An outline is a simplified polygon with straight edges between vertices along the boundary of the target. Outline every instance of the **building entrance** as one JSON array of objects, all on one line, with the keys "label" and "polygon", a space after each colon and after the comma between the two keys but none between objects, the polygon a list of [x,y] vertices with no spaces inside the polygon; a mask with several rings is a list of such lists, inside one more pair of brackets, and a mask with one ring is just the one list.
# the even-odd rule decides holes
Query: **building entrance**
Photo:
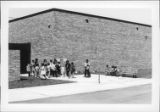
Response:
[{"label": "building entrance", "polygon": [[[20,73],[22,74],[26,73],[26,67],[29,62],[30,64],[31,54],[31,44],[29,43],[9,43],[9,50],[20,50]],[[10,61],[12,61],[11,59]]]}]

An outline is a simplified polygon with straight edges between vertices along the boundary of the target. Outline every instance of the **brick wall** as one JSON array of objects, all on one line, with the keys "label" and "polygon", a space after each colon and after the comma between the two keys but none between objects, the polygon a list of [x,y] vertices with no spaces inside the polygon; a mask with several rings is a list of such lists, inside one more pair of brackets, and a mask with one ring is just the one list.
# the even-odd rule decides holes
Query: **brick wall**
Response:
[{"label": "brick wall", "polygon": [[20,51],[18,50],[9,50],[9,75],[10,73],[9,77],[9,81],[19,80],[20,78]]},{"label": "brick wall", "polygon": [[67,58],[72,61],[74,61],[78,71],[83,71],[83,66],[84,60],[88,58],[91,63],[91,71],[104,71],[106,64],[113,65],[117,65],[120,67],[131,67],[137,70],[140,69],[151,69],[151,27],[141,26],[143,25],[132,24],[116,21],[85,16],[75,14],[65,13],[57,11],[53,11],[51,12],[24,19],[10,23],[9,28],[9,43],[20,43],[31,42],[31,59],[38,58],[41,60],[45,58],[48,59],[52,59],[56,57],[61,58]]}]

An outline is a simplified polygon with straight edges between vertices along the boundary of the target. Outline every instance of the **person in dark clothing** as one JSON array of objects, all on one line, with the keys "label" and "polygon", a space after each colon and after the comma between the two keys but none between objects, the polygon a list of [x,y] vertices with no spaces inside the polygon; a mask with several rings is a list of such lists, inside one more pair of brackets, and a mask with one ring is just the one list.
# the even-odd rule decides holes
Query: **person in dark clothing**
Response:
[{"label": "person in dark clothing", "polygon": [[37,78],[41,78],[40,77],[39,74],[40,76],[39,71],[39,62],[37,58],[35,60],[35,75]]},{"label": "person in dark clothing", "polygon": [[58,69],[57,63],[57,59],[54,58],[53,62],[54,66],[53,75],[54,77],[58,77],[57,67]]},{"label": "person in dark clothing", "polygon": [[47,76],[48,74],[49,73],[47,68],[48,64],[47,59],[44,59],[43,61],[43,65],[45,69],[46,73]]},{"label": "person in dark clothing", "polygon": [[48,63],[46,69],[46,74],[49,79],[50,76],[50,63]]},{"label": "person in dark clothing", "polygon": [[56,64],[57,64],[57,59],[56,61],[55,57],[53,63]]},{"label": "person in dark clothing", "polygon": [[112,70],[110,74],[112,76],[116,76],[117,74],[117,66],[114,66],[113,64],[112,69]]},{"label": "person in dark clothing", "polygon": [[87,58],[84,66],[85,70],[84,76],[87,77],[91,77],[90,72],[90,64],[88,59]]},{"label": "person in dark clothing", "polygon": [[75,71],[75,66],[73,62],[71,62],[71,68],[70,66],[71,70],[71,75],[73,78],[73,75]]},{"label": "person in dark clothing", "polygon": [[56,66],[56,61],[54,59],[53,64],[52,68],[53,66],[52,70],[53,68],[53,77],[57,77],[57,73]]},{"label": "person in dark clothing", "polygon": [[61,74],[61,67],[60,62],[57,62],[56,66],[57,76],[58,78]]},{"label": "person in dark clothing", "polygon": [[44,66],[46,67],[48,64],[47,60],[45,58],[43,61]]},{"label": "person in dark clothing", "polygon": [[71,64],[70,66],[69,60],[67,60],[65,66],[66,70],[66,74],[69,79],[70,77],[70,70]]}]

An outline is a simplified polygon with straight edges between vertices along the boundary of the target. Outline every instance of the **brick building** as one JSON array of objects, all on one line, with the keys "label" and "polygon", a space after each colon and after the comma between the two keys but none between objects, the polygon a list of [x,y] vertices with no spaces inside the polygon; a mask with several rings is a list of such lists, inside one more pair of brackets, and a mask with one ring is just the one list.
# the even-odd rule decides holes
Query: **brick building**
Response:
[{"label": "brick building", "polygon": [[66,58],[75,63],[77,71],[83,71],[83,64],[85,59],[89,59],[91,64],[91,71],[103,72],[106,64],[118,66],[124,68],[131,68],[138,71],[147,71],[151,73],[151,43],[152,27],[149,25],[137,23],[105,17],[98,16],[94,15],[81,13],[59,9],[51,9],[23,17],[15,19],[9,21],[9,80],[15,80],[19,79],[19,73],[25,73],[25,65],[33,59],[37,58],[41,61],[44,59],[62,58],[60,59]]}]

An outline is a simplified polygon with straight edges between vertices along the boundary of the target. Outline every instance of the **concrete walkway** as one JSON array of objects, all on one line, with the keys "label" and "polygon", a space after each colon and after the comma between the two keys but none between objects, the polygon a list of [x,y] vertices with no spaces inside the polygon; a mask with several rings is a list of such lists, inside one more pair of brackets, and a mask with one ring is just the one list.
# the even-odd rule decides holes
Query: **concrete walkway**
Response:
[{"label": "concrete walkway", "polygon": [[51,97],[55,97],[69,95],[77,94],[82,93],[86,93],[98,91],[102,91],[106,90],[113,89],[121,88],[130,87],[147,84],[151,84],[151,79],[133,78],[119,77],[105,76],[101,75],[101,82],[99,85],[98,80],[98,75],[92,75],[92,77],[90,78],[85,78],[81,75],[77,75],[79,76],[75,76],[75,78],[68,79],[67,77],[51,78],[53,79],[68,80],[72,81],[76,81],[75,83],[71,83],[54,85],[45,86],[35,87],[24,88],[14,89],[9,89],[9,102],[21,101],[28,100],[43,98]]}]

